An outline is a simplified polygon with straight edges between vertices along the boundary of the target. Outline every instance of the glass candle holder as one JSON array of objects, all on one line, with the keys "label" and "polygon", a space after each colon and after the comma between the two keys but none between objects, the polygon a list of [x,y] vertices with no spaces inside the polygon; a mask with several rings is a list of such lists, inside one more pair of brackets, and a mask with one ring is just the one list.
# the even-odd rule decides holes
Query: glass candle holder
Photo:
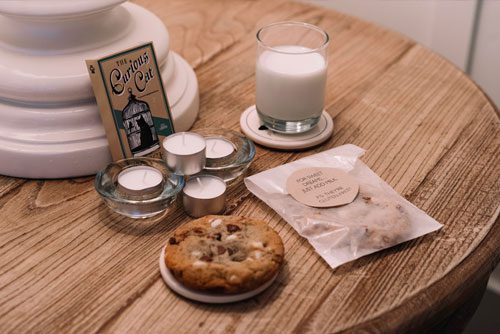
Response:
[{"label": "glass candle holder", "polygon": [[182,176],[172,173],[168,168],[164,161],[159,159],[145,158],[130,158],[111,163],[105,168],[96,174],[95,183],[96,190],[110,209],[118,213],[131,218],[148,218],[164,212],[170,209],[175,209],[177,196],[181,191],[184,186],[184,180]]},{"label": "glass candle holder", "polygon": [[196,132],[204,137],[206,141],[206,165],[201,173],[205,174],[214,175],[219,177],[229,184],[242,175],[247,170],[255,156],[256,151],[254,143],[246,137],[239,133],[230,129],[216,128],[195,129]]},{"label": "glass candle holder", "polygon": [[283,133],[300,133],[308,131],[318,123],[324,108],[324,103],[327,72],[327,47],[329,43],[329,35],[320,28],[310,24],[299,22],[280,22],[265,26],[257,32],[256,91],[256,108],[262,122],[271,130]]}]

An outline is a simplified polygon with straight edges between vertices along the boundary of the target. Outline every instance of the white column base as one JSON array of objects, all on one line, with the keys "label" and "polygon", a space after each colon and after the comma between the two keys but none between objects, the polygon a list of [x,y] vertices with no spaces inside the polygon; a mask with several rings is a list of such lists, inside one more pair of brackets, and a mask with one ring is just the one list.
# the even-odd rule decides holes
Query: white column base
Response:
[{"label": "white column base", "polygon": [[[96,103],[92,98],[89,79],[86,73],[85,59],[97,53],[101,56],[129,47],[153,40],[160,65],[165,88],[171,109],[175,131],[186,131],[192,126],[198,114],[199,102],[198,83],[194,72],[187,62],[177,54],[168,50],[169,44],[169,36],[160,20],[142,7],[127,3],[122,5],[109,15],[124,13],[134,22],[127,35],[123,36],[107,47],[59,54],[53,56],[26,50],[18,50],[18,56],[0,42],[0,53],[11,59],[12,67],[0,67],[0,73],[14,71],[0,88],[0,174],[17,177],[30,178],[63,178],[90,175],[105,167],[111,160],[107,141]],[[45,66],[33,67],[33,72],[25,72],[29,64],[39,64]],[[32,80],[21,76],[31,74]],[[25,71],[15,71],[17,65]],[[108,0],[112,3],[118,3],[118,0]]]}]

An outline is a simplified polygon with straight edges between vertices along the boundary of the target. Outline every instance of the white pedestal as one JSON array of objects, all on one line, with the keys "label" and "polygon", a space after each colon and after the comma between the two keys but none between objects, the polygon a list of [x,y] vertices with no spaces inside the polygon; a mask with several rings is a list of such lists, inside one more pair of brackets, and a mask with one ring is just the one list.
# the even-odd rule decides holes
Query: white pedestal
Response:
[{"label": "white pedestal", "polygon": [[127,3],[121,4],[123,0],[80,1],[28,0],[29,1],[0,3],[0,39],[0,77],[0,174],[28,178],[62,178],[93,174],[111,161],[106,138],[85,65],[85,59],[94,59],[147,42],[153,41],[169,102],[171,106],[176,131],[185,131],[191,127],[197,117],[199,101],[197,79],[191,67],[176,53],[169,51],[169,35],[163,24],[155,15],[138,5]]}]

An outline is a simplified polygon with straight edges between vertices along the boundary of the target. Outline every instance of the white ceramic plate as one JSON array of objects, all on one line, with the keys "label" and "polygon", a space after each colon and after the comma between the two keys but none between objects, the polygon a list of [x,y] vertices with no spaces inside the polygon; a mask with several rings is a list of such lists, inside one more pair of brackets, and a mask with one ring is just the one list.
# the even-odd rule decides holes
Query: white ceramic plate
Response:
[{"label": "white ceramic plate", "polygon": [[160,271],[163,279],[170,289],[182,296],[192,300],[207,303],[230,303],[244,300],[255,296],[267,289],[275,280],[278,274],[277,274],[270,280],[263,285],[254,290],[239,294],[219,294],[203,292],[188,288],[184,286],[178,281],[176,280],[174,276],[166,266],[165,261],[165,247],[163,247],[160,256],[159,261]]}]

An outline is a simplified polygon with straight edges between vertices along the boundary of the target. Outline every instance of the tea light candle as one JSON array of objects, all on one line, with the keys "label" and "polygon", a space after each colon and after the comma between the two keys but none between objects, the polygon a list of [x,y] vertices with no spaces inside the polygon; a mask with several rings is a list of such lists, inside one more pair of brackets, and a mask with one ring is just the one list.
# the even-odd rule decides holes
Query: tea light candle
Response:
[{"label": "tea light candle", "polygon": [[195,133],[189,132],[179,132],[171,135],[164,139],[162,145],[167,166],[177,174],[184,175],[192,175],[198,173],[205,167],[206,157],[205,158],[206,143],[204,137]]},{"label": "tea light candle", "polygon": [[225,208],[226,190],[226,185],[223,179],[210,175],[201,175],[189,179],[186,184],[183,190],[183,202],[184,210],[191,216],[196,218],[211,214],[217,214],[222,212]]},{"label": "tea light candle", "polygon": [[117,189],[126,196],[140,197],[149,196],[155,196],[162,192],[163,188],[163,177],[161,172],[156,168],[148,166],[134,166],[126,168],[119,173],[117,179],[118,185]]},{"label": "tea light candle", "polygon": [[211,138],[206,138],[206,158],[213,159],[218,159],[226,157],[232,154],[235,150],[233,144],[227,140],[221,137],[213,137]]}]

